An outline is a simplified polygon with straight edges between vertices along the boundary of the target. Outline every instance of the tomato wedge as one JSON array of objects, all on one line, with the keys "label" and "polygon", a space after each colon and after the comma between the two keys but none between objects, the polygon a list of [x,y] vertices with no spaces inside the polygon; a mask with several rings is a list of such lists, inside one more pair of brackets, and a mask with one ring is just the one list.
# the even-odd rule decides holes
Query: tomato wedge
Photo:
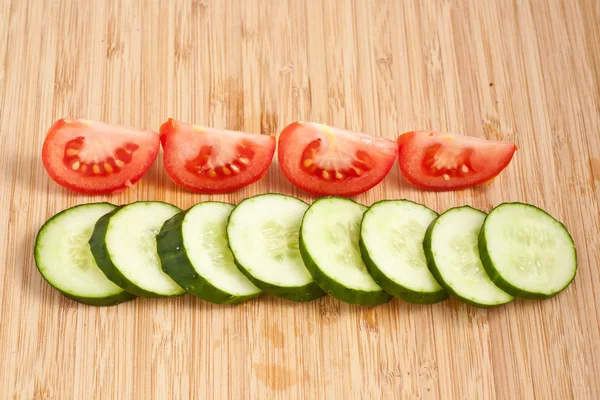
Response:
[{"label": "tomato wedge", "polygon": [[147,171],[156,159],[160,146],[159,134],[152,131],[129,128],[124,126],[80,119],[65,118],[59,120],[49,129],[42,148],[42,158],[44,167],[54,181],[62,186],[77,192],[89,194],[102,194],[113,193],[133,186]]},{"label": "tomato wedge", "polygon": [[414,131],[400,135],[397,141],[399,150],[398,163],[402,174],[408,182],[422,189],[437,191],[447,191],[463,189],[487,182],[496,177],[510,162],[517,148],[515,144],[508,142],[494,141],[461,135],[452,135],[434,131]]},{"label": "tomato wedge", "polygon": [[215,129],[181,122],[171,118],[159,128],[164,152],[164,165],[168,175],[176,184],[194,192],[211,194],[232,192],[255,182],[262,178],[266,173],[271,163],[275,151],[276,143],[275,138],[271,136]]},{"label": "tomato wedge", "polygon": [[278,160],[283,173],[292,184],[309,193],[320,196],[330,195],[335,196],[350,197],[367,191],[383,180],[392,167],[397,155],[397,149],[394,141],[361,133],[351,132],[321,124],[306,122],[295,122],[284,128],[279,137]]}]

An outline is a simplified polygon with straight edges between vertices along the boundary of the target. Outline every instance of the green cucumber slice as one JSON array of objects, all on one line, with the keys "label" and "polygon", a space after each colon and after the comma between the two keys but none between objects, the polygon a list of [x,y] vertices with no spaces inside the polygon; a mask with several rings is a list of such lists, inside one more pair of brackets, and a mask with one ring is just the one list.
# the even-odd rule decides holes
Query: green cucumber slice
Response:
[{"label": "green cucumber slice", "polygon": [[305,264],[319,286],[328,294],[344,302],[368,306],[382,304],[391,300],[392,296],[384,291],[373,279],[369,274],[360,254],[359,243],[360,223],[366,207],[349,199],[336,197],[327,197],[316,200],[309,208],[304,216],[300,232],[300,251]]},{"label": "green cucumber slice", "polygon": [[113,282],[129,292],[138,296],[149,297],[163,297],[181,295],[186,294],[185,290],[178,285],[166,274],[162,270],[160,260],[157,253],[156,237],[165,221],[182,210],[168,203],[151,201],[145,202],[139,201],[120,207],[99,219],[95,226],[89,242],[92,253],[97,264],[107,277]]},{"label": "green cucumber slice", "polygon": [[423,240],[427,229],[431,222],[438,216],[436,212],[422,205],[406,200],[385,200],[373,204],[364,214],[361,225],[360,236],[360,250],[368,271],[375,281],[379,285],[387,292],[409,303],[422,304],[432,304],[445,300],[449,294],[436,280],[428,268],[423,248]]},{"label": "green cucumber slice", "polygon": [[478,307],[489,307],[502,305],[511,301],[515,298],[498,288],[490,279],[486,273],[479,257],[478,244],[478,236],[485,218],[486,214],[469,206],[464,206],[450,209],[442,214],[432,222],[426,233],[423,245],[429,268],[438,282],[452,294],[465,302]]},{"label": "green cucumber slice", "polygon": [[544,299],[554,296],[566,288],[574,280],[577,269],[577,255],[573,239],[564,225],[544,211],[532,205],[520,203],[503,203],[494,208],[486,218],[479,236],[479,249],[484,267],[494,283],[505,291],[515,296],[531,299]]},{"label": "green cucumber slice", "polygon": [[293,197],[277,194],[265,194],[246,199],[239,203],[230,214],[227,230],[228,240],[237,266],[254,284],[268,294],[294,301],[310,301],[326,295],[315,282],[303,262],[298,248],[299,242],[299,231],[303,215],[308,207],[306,203]]},{"label": "green cucumber slice", "polygon": [[228,246],[226,227],[229,216],[235,206],[225,203],[208,201],[194,206],[187,210],[177,214],[165,222],[157,238],[157,246],[163,269],[172,279],[189,292],[204,300],[219,304],[237,304],[257,297],[263,293],[236,267],[232,253]]},{"label": "green cucumber slice", "polygon": [[115,209],[114,205],[107,203],[90,203],[69,208],[55,215],[41,227],[36,238],[34,254],[36,266],[44,279],[53,287],[66,296],[76,301],[87,304],[101,306],[114,305],[134,299],[135,296],[125,291],[106,278],[95,262],[89,248],[88,241],[96,223],[99,218]]}]

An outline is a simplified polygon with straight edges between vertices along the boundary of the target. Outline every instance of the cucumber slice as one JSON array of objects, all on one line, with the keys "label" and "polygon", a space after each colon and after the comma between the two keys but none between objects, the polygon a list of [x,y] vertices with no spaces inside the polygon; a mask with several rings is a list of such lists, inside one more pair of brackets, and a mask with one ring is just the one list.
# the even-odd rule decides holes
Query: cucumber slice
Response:
[{"label": "cucumber slice", "polygon": [[198,204],[166,221],[157,237],[157,246],[163,269],[172,279],[189,292],[204,300],[219,304],[237,304],[257,297],[263,293],[243,274],[239,271],[234,262],[233,255],[228,246],[226,227],[229,216],[234,206],[227,203],[215,202],[211,201]]},{"label": "cucumber slice", "polygon": [[484,267],[494,283],[505,291],[515,296],[532,299],[542,299],[554,296],[566,288],[574,280],[577,269],[577,256],[574,242],[566,227],[543,210],[531,205],[520,203],[504,203],[494,208],[486,218],[479,236],[479,249]]},{"label": "cucumber slice", "polygon": [[252,197],[244,200],[237,205],[231,213],[227,227],[229,243],[237,266],[254,284],[268,294],[294,301],[310,301],[326,295],[315,282],[303,262],[299,250],[299,231],[303,215],[308,207],[306,203],[293,197],[276,194],[266,194]]},{"label": "cucumber slice", "polygon": [[486,214],[469,206],[465,206],[449,209],[432,222],[426,233],[423,245],[429,268],[438,282],[454,295],[465,302],[478,307],[489,307],[502,305],[512,301],[514,297],[504,292],[493,283],[486,273],[479,257],[478,244],[478,236]]},{"label": "cucumber slice", "polygon": [[107,277],[116,284],[129,292],[139,296],[148,297],[163,297],[181,295],[187,293],[166,274],[162,271],[156,245],[156,237],[165,221],[182,210],[168,203],[148,201],[150,202],[135,202],[118,208],[99,219],[95,226],[89,242],[92,253],[97,264]]},{"label": "cucumber slice", "polygon": [[305,213],[300,232],[300,251],[305,264],[318,284],[328,294],[340,300],[351,304],[368,305],[376,305],[385,303],[391,300],[392,296],[384,291],[373,279],[369,274],[360,254],[359,243],[360,224],[363,214],[367,208],[349,199],[336,197],[326,197],[315,201]]},{"label": "cucumber slice", "polygon": [[365,213],[362,220],[360,234],[360,250],[368,271],[375,281],[387,292],[409,303],[422,304],[432,304],[445,300],[449,294],[435,279],[429,270],[423,249],[423,240],[428,226],[439,214],[424,206],[407,200],[385,200],[373,204]]},{"label": "cucumber slice", "polygon": [[109,280],[98,267],[90,251],[88,241],[98,219],[117,207],[108,203],[90,203],[69,208],[57,214],[47,221],[40,229],[36,238],[34,254],[36,266],[44,279],[52,286],[66,296],[81,303],[100,306],[106,306],[118,304],[135,298],[135,296],[127,292]]}]

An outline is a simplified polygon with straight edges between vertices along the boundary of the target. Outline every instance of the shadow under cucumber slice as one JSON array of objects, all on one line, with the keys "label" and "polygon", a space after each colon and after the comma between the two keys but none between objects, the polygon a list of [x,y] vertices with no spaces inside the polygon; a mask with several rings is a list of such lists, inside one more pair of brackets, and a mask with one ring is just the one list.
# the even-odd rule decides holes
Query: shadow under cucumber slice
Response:
[{"label": "shadow under cucumber slice", "polygon": [[306,266],[320,287],[328,294],[344,302],[368,306],[383,304],[391,300],[392,296],[384,291],[373,279],[369,273],[361,257],[359,246],[359,233],[361,220],[366,207],[349,199],[336,197],[326,197],[315,201],[306,212],[303,219],[300,236],[300,250]]},{"label": "shadow under cucumber slice", "polygon": [[156,237],[165,221],[182,210],[168,203],[152,201],[144,202],[139,201],[120,207],[99,219],[95,226],[89,242],[92,253],[96,262],[108,279],[129,292],[141,297],[165,297],[182,295],[187,292],[178,285],[166,274],[162,270],[156,247]]},{"label": "shadow under cucumber slice", "polygon": [[503,291],[491,281],[482,264],[478,249],[478,236],[486,214],[469,206],[464,206],[451,209],[443,213],[431,223],[426,233],[423,245],[429,268],[436,280],[452,294],[466,303],[479,307],[490,307],[502,305],[511,301],[515,298]]},{"label": "shadow under cucumber slice", "polygon": [[417,304],[432,304],[445,300],[450,294],[437,282],[429,270],[423,249],[423,240],[428,226],[439,214],[424,206],[407,200],[384,200],[374,204],[365,212],[361,223],[360,240],[360,246],[362,257],[371,276],[385,291],[407,302]]},{"label": "shadow under cucumber slice", "polygon": [[136,296],[124,290],[107,279],[94,260],[89,248],[88,241],[98,219],[116,208],[116,206],[108,203],[90,203],[69,208],[57,214],[47,221],[40,229],[36,238],[34,255],[37,268],[44,279],[53,287],[66,296],[76,301],[86,304],[100,306],[107,306],[114,305],[134,299]]},{"label": "shadow under cucumber slice", "polygon": [[266,194],[248,198],[239,203],[230,214],[227,227],[227,236],[236,264],[241,272],[258,287],[268,294],[294,301],[307,302],[326,295],[316,283],[304,264],[299,251],[299,231],[303,215],[308,207],[306,203],[293,197],[277,194]]},{"label": "shadow under cucumber slice", "polygon": [[190,293],[206,301],[218,304],[238,304],[255,298],[261,295],[262,291],[253,284],[244,274],[240,272],[235,264],[232,253],[228,246],[226,229],[229,216],[234,206],[228,203],[214,202],[209,201],[198,204],[174,216],[165,222],[157,238],[158,253],[161,260],[163,270],[176,282]]}]

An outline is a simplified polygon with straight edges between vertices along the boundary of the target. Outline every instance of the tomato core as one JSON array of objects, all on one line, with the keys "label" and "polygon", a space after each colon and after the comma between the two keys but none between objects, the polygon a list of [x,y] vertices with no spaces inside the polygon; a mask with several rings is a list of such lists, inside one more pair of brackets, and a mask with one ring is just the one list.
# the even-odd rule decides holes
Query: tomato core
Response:
[{"label": "tomato core", "polygon": [[245,142],[241,142],[235,145],[235,155],[233,161],[221,165],[219,162],[219,152],[213,146],[207,145],[203,145],[195,158],[186,161],[185,168],[190,172],[213,179],[221,179],[244,172],[250,167],[254,158],[254,152]]},{"label": "tomato core", "polygon": [[133,143],[126,143],[121,147],[114,150],[112,154],[108,153],[105,157],[94,162],[85,162],[81,157],[85,150],[85,137],[79,137],[66,143],[64,152],[63,163],[69,168],[86,177],[94,177],[92,176],[104,177],[114,173],[116,174],[120,172],[124,166],[128,164],[132,161],[135,151],[139,149],[139,146]]}]

